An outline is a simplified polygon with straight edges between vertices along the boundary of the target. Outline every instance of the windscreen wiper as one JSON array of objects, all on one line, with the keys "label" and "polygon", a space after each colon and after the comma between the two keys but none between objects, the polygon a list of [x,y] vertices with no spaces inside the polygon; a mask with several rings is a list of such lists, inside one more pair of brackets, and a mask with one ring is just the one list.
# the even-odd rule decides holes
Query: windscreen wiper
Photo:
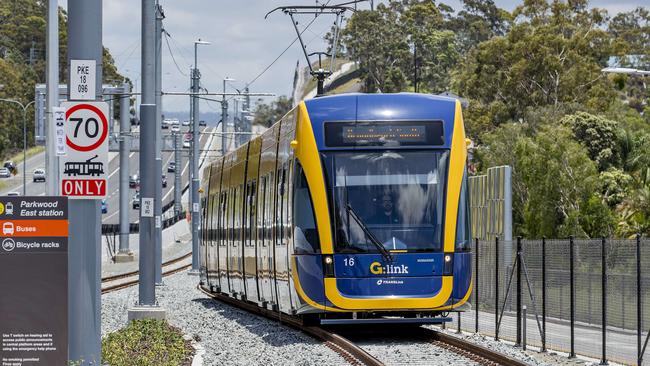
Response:
[{"label": "windscreen wiper", "polygon": [[391,254],[383,245],[366,226],[356,213],[349,203],[345,206],[348,212],[357,223],[365,234],[369,238],[371,243],[379,250],[385,260],[389,262],[393,262],[393,258]]}]

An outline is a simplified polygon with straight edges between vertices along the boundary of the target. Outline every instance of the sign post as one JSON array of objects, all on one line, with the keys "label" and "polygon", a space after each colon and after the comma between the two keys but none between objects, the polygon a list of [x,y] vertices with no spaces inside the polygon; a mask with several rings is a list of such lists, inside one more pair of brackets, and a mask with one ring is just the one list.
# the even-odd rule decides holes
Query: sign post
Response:
[{"label": "sign post", "polygon": [[67,155],[61,158],[60,169],[61,184],[60,189],[61,193],[73,199],[94,199],[106,197],[107,183],[108,151],[108,105],[104,102],[67,102],[62,104],[66,110],[65,119],[65,128]]},{"label": "sign post", "polygon": [[66,197],[27,196],[23,197],[0,197],[0,286],[0,308],[0,365],[22,366],[27,365],[66,365],[68,360],[68,201]]}]

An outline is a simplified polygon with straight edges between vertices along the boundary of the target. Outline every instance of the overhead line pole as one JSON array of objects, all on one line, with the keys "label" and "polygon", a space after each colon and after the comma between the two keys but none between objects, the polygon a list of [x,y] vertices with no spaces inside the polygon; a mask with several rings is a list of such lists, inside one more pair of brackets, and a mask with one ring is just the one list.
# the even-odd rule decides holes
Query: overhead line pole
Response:
[{"label": "overhead line pole", "polygon": [[162,126],[162,46],[162,21],[165,17],[161,6],[158,0],[156,0],[155,37],[155,98],[156,102],[155,147],[155,185],[154,204],[155,226],[155,249],[154,253],[155,259],[155,281],[156,285],[162,285],[162,196],[162,156],[161,152],[162,142],[161,130]]},{"label": "overhead line pole", "polygon": [[[101,217],[98,199],[69,199],[69,222],[70,228],[68,255],[68,320],[69,334],[68,355],[72,363],[84,365],[101,363],[101,254],[100,250],[101,240]],[[95,82],[95,100],[101,100],[103,91],[102,84],[103,77],[102,64],[102,0],[68,0],[68,48],[67,63],[69,67],[72,60],[92,60],[96,63]],[[58,92],[58,82],[50,78],[47,90]],[[57,170],[50,170],[50,174],[55,173],[48,180],[57,184],[56,174]],[[68,77],[68,90],[71,91],[71,81]]]},{"label": "overhead line pole", "polygon": [[47,32],[46,36],[47,40],[46,49],[47,58],[46,81],[46,89],[47,87],[46,99],[46,171],[49,177],[46,181],[48,195],[58,195],[58,160],[55,149],[55,125],[53,109],[59,106],[59,41],[58,0],[48,0],[47,9]]},{"label": "overhead line pole", "polygon": [[155,143],[156,131],[155,78],[155,31],[156,5],[154,0],[142,0],[141,75],[142,79],[141,88],[142,96],[140,110],[140,152],[139,161],[141,176],[139,227],[139,245],[140,249],[139,266],[139,295],[137,305],[129,309],[129,320],[141,318],[165,318],[165,311],[156,303],[155,290],[155,243],[156,239],[153,204],[155,192]]},{"label": "overhead line pole", "polygon": [[130,225],[129,220],[129,175],[130,171],[129,166],[129,160],[131,142],[130,131],[130,97],[128,93],[130,92],[130,85],[124,82],[123,87],[124,94],[120,98],[120,166],[119,179],[120,183],[119,188],[119,225],[120,229],[119,242],[119,250],[115,257],[115,262],[129,262],[134,260],[133,254],[129,248]]},{"label": "overhead line pole", "polygon": [[[192,274],[199,274],[200,268],[199,248],[200,242],[199,230],[200,226],[199,172],[198,168],[199,148],[200,143],[199,138],[199,99],[195,95],[193,99],[192,142],[191,140],[192,158],[193,163],[191,174],[191,208],[192,244]],[[198,39],[194,44],[194,48],[193,93],[198,94],[200,87],[200,73],[198,69],[198,45],[208,45],[211,43]]]}]

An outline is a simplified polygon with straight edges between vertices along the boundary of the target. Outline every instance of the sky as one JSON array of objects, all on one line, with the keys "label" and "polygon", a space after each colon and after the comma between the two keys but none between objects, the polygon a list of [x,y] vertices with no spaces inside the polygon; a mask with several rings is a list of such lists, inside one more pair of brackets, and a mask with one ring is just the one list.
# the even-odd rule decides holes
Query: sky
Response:
[{"label": "sky", "polygon": [[[276,7],[286,5],[314,5],[316,0],[160,0],[166,16],[162,24],[170,36],[163,40],[163,90],[184,92],[189,90],[189,70],[194,58],[193,42],[199,38],[212,43],[198,47],[198,67],[202,75],[202,86],[213,92],[222,92],[224,76],[235,79],[227,84],[227,92],[234,92],[253,80],[279,56],[297,36],[289,17],[278,11],[264,19],[265,14]],[[103,0],[103,42],[115,59],[119,72],[133,80],[136,88],[140,87],[140,30],[141,1],[131,0]],[[297,60],[302,67],[306,65],[299,43],[295,42],[279,59],[250,86],[251,92],[266,92],[278,95],[290,95]],[[334,16],[319,16],[303,34],[308,52],[325,51],[325,44],[322,40],[334,21]],[[590,5],[607,9],[611,13],[631,10],[639,6],[650,7],[650,0],[592,0]],[[185,96],[166,96],[163,100],[163,111],[180,111],[189,110],[189,98]],[[494,0],[498,6],[511,11],[522,0]],[[200,109],[208,112],[221,110],[218,103],[202,101]],[[314,16],[300,16],[297,27],[301,28],[312,20]],[[457,0],[441,1],[459,10],[460,6]],[[67,0],[59,0],[59,5],[67,9]],[[360,4],[358,8],[369,8],[369,4]],[[344,0],[331,2],[340,3]]]}]

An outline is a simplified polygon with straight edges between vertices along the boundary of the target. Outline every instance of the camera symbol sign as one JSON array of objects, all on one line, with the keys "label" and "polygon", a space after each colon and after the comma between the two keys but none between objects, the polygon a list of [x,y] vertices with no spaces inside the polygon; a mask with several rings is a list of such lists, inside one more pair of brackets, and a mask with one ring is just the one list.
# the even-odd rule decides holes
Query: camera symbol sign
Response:
[{"label": "camera symbol sign", "polygon": [[108,105],[104,102],[68,102],[61,105],[66,109],[65,120],[65,134],[67,150],[67,155],[61,158],[59,168],[61,180],[60,185],[62,194],[71,198],[83,198],[87,199],[104,198],[106,193],[108,158]]}]

